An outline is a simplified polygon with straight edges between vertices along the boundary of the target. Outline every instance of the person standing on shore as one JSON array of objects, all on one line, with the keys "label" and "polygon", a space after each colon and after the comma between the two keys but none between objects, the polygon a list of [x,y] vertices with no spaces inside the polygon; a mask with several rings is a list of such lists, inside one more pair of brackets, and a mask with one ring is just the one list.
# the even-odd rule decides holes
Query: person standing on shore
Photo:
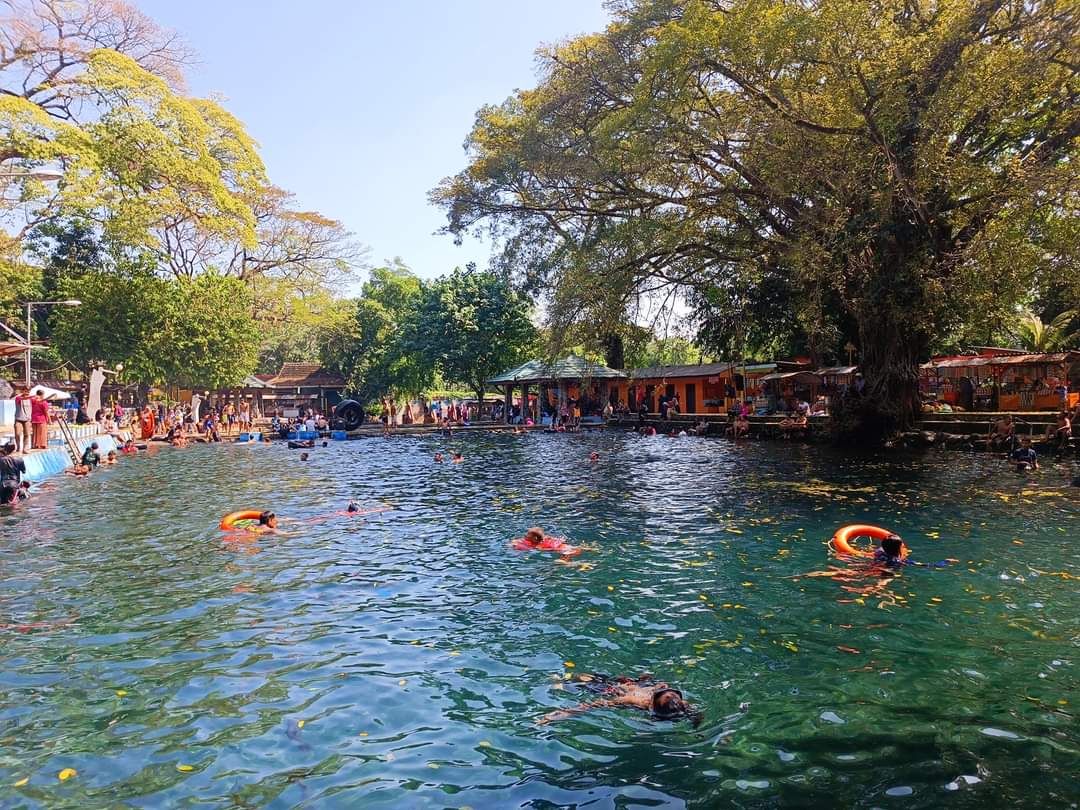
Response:
[{"label": "person standing on shore", "polygon": [[32,447],[31,432],[32,400],[27,386],[19,386],[17,389],[18,393],[15,398],[15,453],[26,454]]},{"label": "person standing on shore", "polygon": [[148,440],[152,438],[154,434],[156,421],[154,413],[149,404],[144,406],[139,419],[140,429],[140,438],[143,440]]},{"label": "person standing on shore", "polygon": [[31,402],[32,449],[47,449],[47,444],[49,413],[49,406],[41,389],[39,388],[34,391]]}]

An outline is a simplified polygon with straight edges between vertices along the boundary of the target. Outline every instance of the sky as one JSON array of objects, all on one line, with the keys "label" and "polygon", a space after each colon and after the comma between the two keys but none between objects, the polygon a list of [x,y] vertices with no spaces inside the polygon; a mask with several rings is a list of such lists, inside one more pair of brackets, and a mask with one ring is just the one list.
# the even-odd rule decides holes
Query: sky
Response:
[{"label": "sky", "polygon": [[371,261],[377,264],[399,255],[418,275],[434,278],[470,261],[486,267],[491,246],[472,238],[455,247],[452,237],[434,235],[445,222],[443,213],[427,203],[427,193],[444,177],[458,172],[467,165],[463,145],[478,108],[536,84],[535,50],[539,45],[601,30],[608,21],[600,0],[313,0],[301,3],[276,0],[134,0],[137,6],[160,24],[178,32],[197,53],[198,61],[188,72],[189,91],[196,96],[219,95],[258,142],[271,182],[295,193],[298,206],[342,221],[359,241],[371,247]]}]

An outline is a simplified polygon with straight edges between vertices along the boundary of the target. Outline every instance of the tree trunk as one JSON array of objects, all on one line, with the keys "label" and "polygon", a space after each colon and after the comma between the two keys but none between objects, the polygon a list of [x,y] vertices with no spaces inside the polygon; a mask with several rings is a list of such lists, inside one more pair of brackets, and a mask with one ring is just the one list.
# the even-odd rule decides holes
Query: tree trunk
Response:
[{"label": "tree trunk", "polygon": [[624,343],[623,339],[620,335],[613,333],[609,333],[604,339],[605,362],[608,367],[614,369],[619,370],[623,369],[625,365],[624,350]]},{"label": "tree trunk", "polygon": [[865,383],[860,394],[842,402],[834,428],[838,440],[879,444],[897,432],[912,428],[920,411],[918,391],[919,365],[929,348],[930,339],[924,323],[927,316],[926,289],[911,249],[919,242],[908,232],[898,238],[893,233],[878,242],[876,256],[866,257],[869,271],[855,312],[859,333],[860,353],[859,368]]}]

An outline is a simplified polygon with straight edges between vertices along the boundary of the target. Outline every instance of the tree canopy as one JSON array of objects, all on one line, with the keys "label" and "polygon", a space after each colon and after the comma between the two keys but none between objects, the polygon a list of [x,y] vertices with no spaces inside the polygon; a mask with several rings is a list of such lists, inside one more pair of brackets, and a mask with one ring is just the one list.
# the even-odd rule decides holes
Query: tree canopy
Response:
[{"label": "tree canopy", "polygon": [[466,384],[481,402],[486,381],[509,368],[523,363],[537,347],[538,332],[531,320],[531,302],[515,290],[508,281],[492,273],[456,269],[452,273],[425,286],[411,341],[417,351],[439,370],[445,380]]},{"label": "tree canopy", "polygon": [[[203,282],[170,286],[171,296],[193,302],[193,319],[201,315],[197,304],[230,290],[237,292],[222,329],[246,335],[268,364],[280,358],[312,360],[318,352],[314,331],[340,314],[339,294],[366,263],[367,253],[338,220],[299,207],[290,193],[271,184],[255,144],[242,123],[215,100],[187,96],[183,73],[193,55],[183,42],[123,0],[11,0],[0,7],[0,225],[4,277],[18,275],[19,298],[53,294],[89,271],[87,295],[132,284],[135,296],[144,271],[163,277]],[[192,373],[201,385],[235,375],[206,368]],[[36,336],[47,337],[49,312],[39,313]],[[62,175],[54,185],[33,175],[42,168]],[[244,324],[232,324],[231,312],[245,302]],[[141,275],[128,273],[123,265],[137,255]],[[73,363],[86,354],[66,336]],[[233,353],[246,369],[250,349]],[[89,318],[85,311],[65,314],[67,321]],[[110,353],[108,335],[103,335],[102,354]],[[103,262],[97,250],[109,251],[113,257]],[[258,318],[259,329],[249,329],[251,317]],[[116,279],[101,278],[100,273],[118,274]]]},{"label": "tree canopy", "polygon": [[371,269],[369,280],[363,285],[360,297],[354,302],[352,316],[344,318],[323,333],[321,352],[323,364],[346,378],[348,391],[366,406],[376,403],[382,396],[418,394],[430,387],[434,379],[434,368],[425,356],[414,349],[411,341],[422,296],[421,280],[398,259],[385,266]]},{"label": "tree canopy", "polygon": [[553,322],[615,321],[653,297],[681,294],[704,318],[703,344],[733,351],[754,344],[803,347],[818,355],[834,354],[852,339],[866,380],[861,427],[876,434],[910,423],[916,410],[917,363],[934,347],[995,312],[1002,319],[1052,278],[1066,277],[1072,300],[1080,287],[1076,243],[1080,102],[1080,7],[1051,0],[886,0],[870,3],[859,0],[619,0],[607,30],[540,51],[543,71],[539,85],[479,111],[468,141],[469,166],[431,193],[448,214],[448,232],[489,231],[500,245],[499,267],[521,269],[525,283],[547,288]]}]

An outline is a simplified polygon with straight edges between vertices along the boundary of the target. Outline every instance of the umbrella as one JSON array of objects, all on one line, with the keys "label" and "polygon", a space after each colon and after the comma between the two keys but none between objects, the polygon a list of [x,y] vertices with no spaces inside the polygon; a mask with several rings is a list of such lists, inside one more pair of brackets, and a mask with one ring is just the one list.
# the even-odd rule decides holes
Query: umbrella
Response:
[{"label": "umbrella", "polygon": [[71,395],[67,392],[42,385],[36,385],[31,388],[32,393],[39,391],[42,392],[46,400],[51,401],[69,399]]}]

